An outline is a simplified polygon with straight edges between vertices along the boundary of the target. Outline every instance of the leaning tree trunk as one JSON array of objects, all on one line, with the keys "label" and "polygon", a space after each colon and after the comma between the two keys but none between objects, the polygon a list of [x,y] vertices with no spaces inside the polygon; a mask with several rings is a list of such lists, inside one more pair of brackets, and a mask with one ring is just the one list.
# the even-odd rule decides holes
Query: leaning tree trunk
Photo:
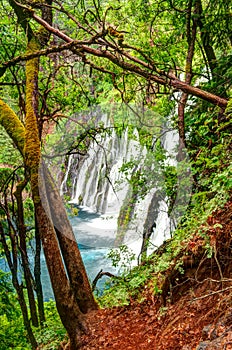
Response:
[{"label": "leaning tree trunk", "polygon": [[[224,109],[227,108],[228,100],[214,94],[191,85],[178,79],[177,77],[170,72],[164,72],[163,70],[159,70],[156,66],[152,64],[137,58],[126,51],[122,51],[120,47],[115,46],[113,51],[103,49],[102,51],[101,46],[98,48],[75,42],[75,40],[56,28],[52,27],[52,25],[45,20],[36,15],[34,12],[30,11],[30,16],[34,19],[51,33],[65,41],[69,45],[65,45],[65,49],[69,49],[82,58],[87,54],[99,57],[105,58],[126,71],[128,71],[145,78],[145,79],[158,84],[174,88],[193,96],[200,98]],[[107,47],[107,43],[102,39],[102,47]],[[41,52],[37,51],[37,55],[41,55]],[[24,60],[28,59],[25,55]],[[9,66],[7,62],[5,66]]]},{"label": "leaning tree trunk", "polygon": [[47,265],[55,298],[57,309],[63,324],[69,336],[72,350],[78,349],[80,345],[80,337],[82,333],[85,333],[89,330],[84,316],[80,310],[66,274],[60,252],[59,246],[53,224],[48,216],[49,206],[45,209],[40,200],[36,200],[35,206],[37,221]]},{"label": "leaning tree trunk", "polygon": [[[36,215],[38,230],[42,243],[45,257],[54,293],[57,308],[62,322],[67,331],[70,338],[70,345],[72,350],[79,348],[80,342],[80,335],[87,330],[86,318],[83,313],[96,307],[83,265],[77,266],[73,264],[71,255],[74,251],[75,246],[75,263],[82,263],[78,250],[77,245],[73,245],[73,239],[64,239],[62,234],[58,234],[61,243],[58,242],[51,214],[54,210],[48,201],[46,190],[41,183],[39,187],[39,169],[41,153],[38,120],[38,81],[39,61],[38,57],[27,60],[26,67],[26,106],[25,129],[18,119],[14,112],[0,99],[0,121],[20,151],[24,158],[26,173],[30,182],[32,194]],[[28,38],[28,41],[26,54],[32,54],[43,46],[46,41],[46,31],[42,28],[35,36],[27,21],[27,15],[16,2],[12,0],[13,6]],[[60,248],[64,250],[64,259],[67,264],[68,277],[64,267],[61,255]],[[73,273],[76,267],[81,274],[76,275],[78,280],[74,281]],[[84,305],[82,298],[87,302],[87,306]],[[43,202],[41,202],[41,192],[42,194]],[[73,238],[71,233],[69,238]]]},{"label": "leaning tree trunk", "polygon": [[52,177],[45,164],[41,163],[40,171],[41,179],[44,183],[46,190],[46,199],[48,200],[51,217],[57,236],[67,272],[70,282],[70,284],[80,309],[84,313],[98,308],[93,296],[92,291],[85,269],[76,241],[75,237],[60,195],[53,181]]},{"label": "leaning tree trunk", "polygon": [[[52,218],[49,201],[43,182],[39,178],[39,169],[41,153],[40,148],[39,132],[37,122],[38,88],[37,84],[39,64],[38,58],[35,58],[26,62],[26,94],[25,143],[25,162],[29,175],[39,234],[42,241],[43,248],[49,273],[53,289],[57,307],[61,320],[69,335],[72,349],[77,349],[80,344],[80,335],[87,330],[85,318],[78,304],[84,309],[80,300],[76,301],[76,296],[71,285],[66,273],[60,252],[60,247],[56,235]],[[78,279],[75,287],[82,289],[82,296],[87,300],[92,300],[92,295],[91,290],[87,290],[83,288],[83,280],[80,275],[75,275]],[[39,45],[34,37],[28,44],[28,53],[38,49]],[[87,280],[86,272],[83,269],[82,275]],[[71,247],[69,240],[66,249]],[[78,271],[79,266],[74,266],[73,270],[75,267]],[[72,256],[67,259],[71,262]],[[71,254],[67,250],[66,254]],[[66,236],[64,234],[61,238]]]}]

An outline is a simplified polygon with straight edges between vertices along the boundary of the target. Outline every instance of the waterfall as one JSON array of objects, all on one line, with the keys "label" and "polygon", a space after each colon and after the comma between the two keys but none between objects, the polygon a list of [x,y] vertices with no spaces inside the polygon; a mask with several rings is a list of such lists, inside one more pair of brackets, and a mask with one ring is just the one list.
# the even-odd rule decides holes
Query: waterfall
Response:
[{"label": "waterfall", "polygon": [[[121,136],[117,135],[114,129],[110,135],[106,135],[96,141],[92,141],[89,147],[87,154],[83,156],[73,155],[69,157],[68,166],[61,187],[63,195],[65,187],[67,190],[67,181],[69,177],[72,179],[72,187],[74,191],[72,195],[71,202],[86,206],[97,212],[109,215],[119,211],[128,190],[128,185],[124,176],[120,169],[123,164],[131,161],[138,160],[144,156],[144,148],[141,148],[138,141],[128,138],[128,129],[123,131]],[[134,138],[138,137],[138,131],[135,129],[133,133]]]},{"label": "waterfall", "polygon": [[64,178],[60,186],[60,193],[62,197],[67,191],[67,181],[71,166],[72,162],[73,155],[72,154],[68,157],[68,161],[67,170],[66,170]]},{"label": "waterfall", "polygon": [[[157,164],[146,164],[147,159],[154,157],[153,153],[140,144],[140,138],[137,126],[123,129],[119,132],[114,128],[106,113],[97,119],[107,128],[111,131],[100,134],[90,141],[86,154],[73,154],[69,156],[66,169],[61,186],[61,194],[69,193],[71,197],[70,202],[89,208],[93,211],[101,214],[104,219],[113,218],[117,231],[115,238],[115,244],[127,244],[139,255],[145,234],[150,230],[150,244],[147,249],[149,253],[156,247],[160,246],[165,239],[169,238],[177,222],[176,218],[170,216],[167,198],[162,192],[156,178],[158,173]],[[161,145],[167,155],[164,164],[176,167],[177,163],[175,155],[178,143],[178,132],[168,127],[162,127]],[[130,183],[134,176],[140,180],[145,178],[144,186],[148,188],[142,195],[136,188]],[[125,171],[121,171],[124,164],[129,164]]]},{"label": "waterfall", "polygon": [[[148,192],[144,198],[139,200],[135,205],[134,214],[135,219],[128,226],[124,238],[124,242],[131,247],[138,257],[143,242],[143,237],[145,232],[151,228],[152,228],[151,236],[149,240],[148,248],[147,250],[149,254],[162,244],[165,240],[171,237],[171,233],[176,228],[168,214],[168,206],[167,199],[164,195],[160,193],[157,187],[152,187]],[[163,136],[161,140],[162,146],[167,153],[168,157],[165,161],[165,165],[170,165],[177,166],[176,156],[176,150],[179,138],[177,131],[172,129],[164,128]],[[143,154],[145,157],[146,151]]]}]

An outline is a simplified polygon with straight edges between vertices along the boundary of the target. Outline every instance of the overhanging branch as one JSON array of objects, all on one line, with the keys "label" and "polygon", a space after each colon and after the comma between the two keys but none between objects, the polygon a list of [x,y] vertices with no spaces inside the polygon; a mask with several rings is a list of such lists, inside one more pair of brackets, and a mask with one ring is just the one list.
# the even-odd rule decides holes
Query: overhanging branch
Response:
[{"label": "overhanging branch", "polygon": [[[69,50],[83,58],[83,53],[107,59],[124,70],[126,70],[136,74],[148,80],[161,85],[172,87],[207,101],[222,108],[226,108],[228,101],[221,97],[193,86],[180,80],[172,73],[160,71],[150,60],[149,63],[145,62],[123,50],[123,47],[111,45],[111,51],[107,49],[108,45],[108,41],[104,40],[105,32],[100,32],[95,35],[88,41],[77,41],[52,26],[44,20],[35,14],[33,10],[27,9],[30,16],[47,30],[66,42],[66,44],[34,52],[33,55],[40,55],[40,56],[55,52],[60,52],[63,50]],[[8,62],[9,65],[14,64],[21,60],[29,60],[28,56],[24,56],[18,57]],[[2,72],[0,67],[0,74],[5,71],[7,64],[7,62],[2,65]],[[98,44],[98,48],[91,47],[91,44]],[[87,58],[85,63],[89,64]],[[21,5],[25,9],[25,5]]]}]

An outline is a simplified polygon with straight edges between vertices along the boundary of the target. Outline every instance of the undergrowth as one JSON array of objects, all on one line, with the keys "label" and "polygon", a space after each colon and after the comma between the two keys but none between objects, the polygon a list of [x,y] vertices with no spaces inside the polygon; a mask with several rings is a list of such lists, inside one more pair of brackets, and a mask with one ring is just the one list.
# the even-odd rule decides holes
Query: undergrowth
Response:
[{"label": "undergrowth", "polygon": [[[109,307],[121,305],[129,305],[132,298],[142,302],[144,288],[151,288],[154,295],[162,293],[163,282],[165,273],[169,270],[177,270],[180,274],[184,274],[184,261],[183,256],[187,253],[190,242],[197,236],[207,257],[211,257],[214,253],[214,249],[208,233],[209,227],[207,221],[213,214],[217,210],[224,207],[231,197],[232,193],[232,184],[231,139],[232,123],[231,119],[232,111],[232,101],[230,101],[226,112],[223,117],[223,121],[219,122],[217,118],[218,110],[216,109],[210,120],[212,121],[213,127],[208,121],[203,125],[205,126],[201,131],[197,126],[192,125],[192,134],[199,138],[195,141],[198,145],[197,150],[195,144],[190,153],[192,161],[192,171],[194,179],[194,187],[193,192],[189,206],[173,234],[172,239],[168,240],[140,265],[135,267],[131,270],[127,270],[118,277],[111,279],[103,295],[99,298],[99,302],[102,307]],[[212,229],[216,231],[221,228],[219,223],[215,223]],[[201,113],[201,118],[207,119],[208,115]]]},{"label": "undergrowth", "polygon": [[[20,308],[15,294],[10,283],[8,274],[1,272],[0,287],[0,350],[29,350],[31,347],[27,339]],[[57,311],[55,302],[52,300],[44,304],[45,309],[46,321],[42,327],[37,328],[33,328],[34,333],[39,345],[38,349],[49,350],[53,350],[58,349],[59,344],[66,337],[66,332],[61,322]]]},{"label": "undergrowth", "polygon": [[[144,300],[143,292],[147,287],[152,291],[154,295],[158,295],[162,293],[163,280],[166,273],[169,269],[176,270],[179,274],[184,274],[184,261],[183,257],[187,253],[189,244],[194,238],[197,235],[202,238],[200,241],[207,257],[211,257],[213,253],[213,248],[209,239],[208,232],[207,218],[211,216],[215,210],[223,207],[229,198],[229,193],[225,191],[224,195],[217,196],[207,202],[203,203],[199,198],[189,213],[183,218],[182,222],[175,231],[173,238],[165,242],[151,255],[140,265],[124,273],[119,277],[112,278],[108,283],[107,287],[99,300],[101,307],[111,307],[116,306],[129,305],[132,299],[139,302]],[[215,224],[214,228],[220,228],[220,224]]]}]

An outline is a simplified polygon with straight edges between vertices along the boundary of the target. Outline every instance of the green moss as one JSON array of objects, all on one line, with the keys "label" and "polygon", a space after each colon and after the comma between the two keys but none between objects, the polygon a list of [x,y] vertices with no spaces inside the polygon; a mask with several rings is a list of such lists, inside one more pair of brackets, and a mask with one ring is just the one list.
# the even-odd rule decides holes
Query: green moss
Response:
[{"label": "green moss", "polygon": [[17,147],[21,154],[24,155],[25,131],[25,129],[23,125],[17,116],[14,112],[4,101],[0,99],[0,123],[4,128]]},{"label": "green moss", "polygon": [[[37,120],[38,96],[38,80],[39,62],[39,58],[33,58],[35,59],[28,60],[26,64],[26,111],[25,126],[26,130],[25,135],[25,158],[26,164],[30,170],[32,191],[34,195],[34,199],[39,199],[37,191],[38,183],[38,172],[41,155],[41,149],[39,136],[39,132]],[[32,53],[38,50],[40,46],[34,38],[33,38],[28,45],[27,52],[25,53]]]}]

